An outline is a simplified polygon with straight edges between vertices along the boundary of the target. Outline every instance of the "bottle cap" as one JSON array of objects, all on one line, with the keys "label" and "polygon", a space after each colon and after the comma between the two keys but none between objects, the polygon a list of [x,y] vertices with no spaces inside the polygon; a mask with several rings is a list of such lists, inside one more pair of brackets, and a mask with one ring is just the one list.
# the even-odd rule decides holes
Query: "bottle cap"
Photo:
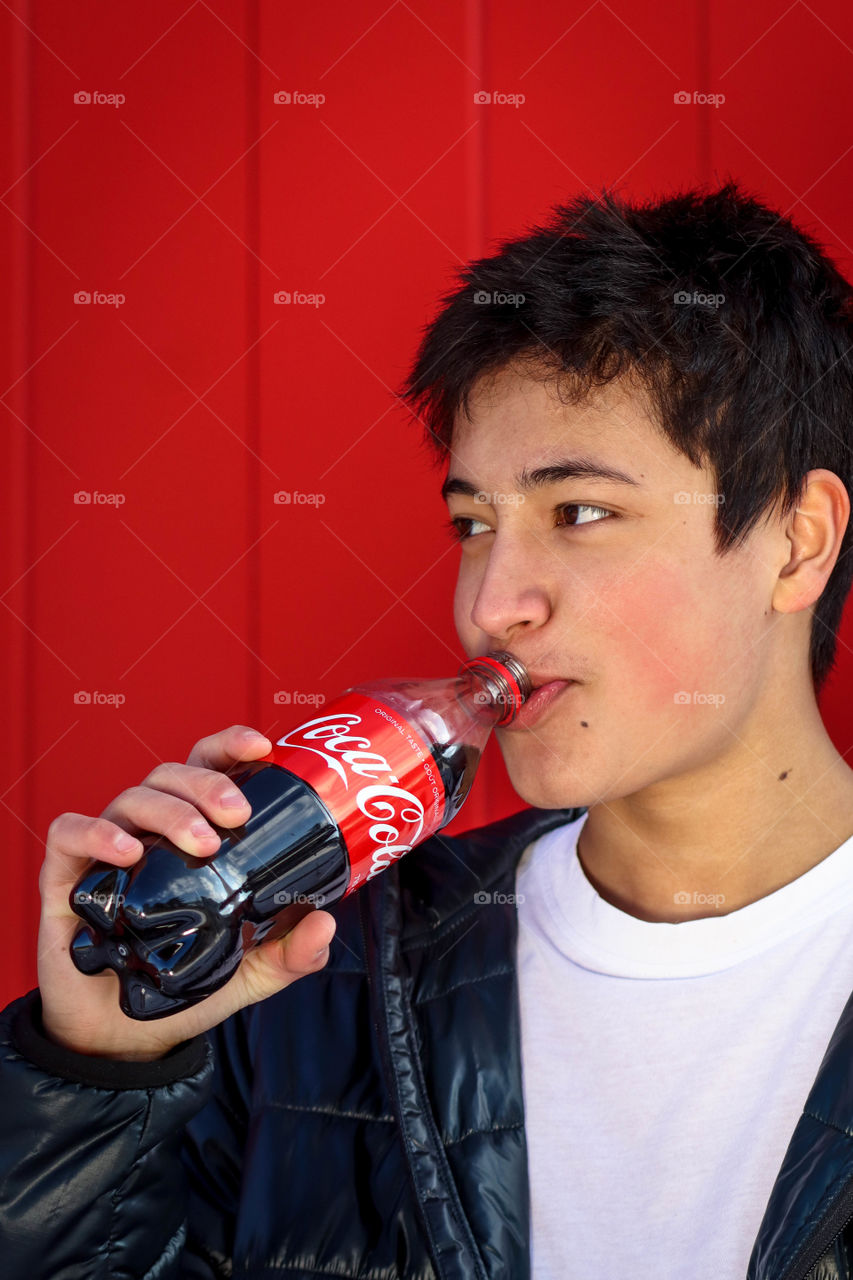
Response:
[{"label": "bottle cap", "polygon": [[480,677],[488,687],[494,703],[504,707],[504,713],[496,723],[497,728],[512,722],[518,711],[529,696],[532,688],[529,675],[523,664],[513,655],[503,651],[493,654],[476,656],[462,665],[460,672],[469,672]]}]

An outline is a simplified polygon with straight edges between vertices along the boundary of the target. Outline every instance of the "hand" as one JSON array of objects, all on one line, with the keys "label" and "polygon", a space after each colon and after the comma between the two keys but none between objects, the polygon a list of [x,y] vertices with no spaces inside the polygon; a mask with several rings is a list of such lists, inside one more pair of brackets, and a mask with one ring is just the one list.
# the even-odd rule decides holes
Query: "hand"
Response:
[{"label": "hand", "polygon": [[121,792],[98,818],[66,812],[51,822],[39,882],[42,905],[38,942],[38,975],[45,1032],[53,1040],[76,1052],[115,1059],[145,1061],[161,1057],[176,1045],[218,1024],[237,1010],[274,994],[300,977],[325,967],[335,927],[334,918],[324,910],[311,911],[282,938],[268,939],[248,952],[229,982],[202,1002],[178,1013],[146,1023],[126,1017],[118,1003],[118,977],[111,971],[89,976],[79,972],[70,957],[68,946],[82,922],[68,904],[72,888],[95,859],[127,868],[143,855],[137,832],[162,834],[187,853],[201,858],[215,852],[220,842],[205,819],[221,827],[236,827],[248,821],[251,810],[244,796],[222,772],[233,764],[262,758],[273,746],[265,736],[243,726],[234,726],[198,741],[185,764],[159,764],[141,784]]}]

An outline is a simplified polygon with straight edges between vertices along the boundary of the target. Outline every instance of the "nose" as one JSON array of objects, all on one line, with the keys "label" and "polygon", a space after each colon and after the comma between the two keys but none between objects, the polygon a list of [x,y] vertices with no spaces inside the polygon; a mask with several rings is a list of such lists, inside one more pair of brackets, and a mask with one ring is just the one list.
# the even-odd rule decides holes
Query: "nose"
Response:
[{"label": "nose", "polygon": [[544,626],[552,614],[551,594],[546,581],[545,562],[546,550],[534,538],[523,542],[517,537],[503,537],[497,532],[477,586],[470,614],[473,625],[498,641],[507,641],[518,630]]}]

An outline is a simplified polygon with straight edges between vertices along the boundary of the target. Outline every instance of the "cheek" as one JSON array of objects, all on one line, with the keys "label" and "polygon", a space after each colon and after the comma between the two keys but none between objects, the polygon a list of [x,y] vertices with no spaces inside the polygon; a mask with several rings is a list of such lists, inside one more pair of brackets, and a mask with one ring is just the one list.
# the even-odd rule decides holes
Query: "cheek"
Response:
[{"label": "cheek", "polygon": [[625,577],[617,577],[597,590],[597,603],[586,618],[605,647],[597,657],[622,696],[659,710],[683,691],[718,692],[713,684],[715,673],[724,671],[730,631],[723,634],[719,604],[708,590],[698,587],[693,572],[689,578],[681,566],[662,564],[643,566]]}]

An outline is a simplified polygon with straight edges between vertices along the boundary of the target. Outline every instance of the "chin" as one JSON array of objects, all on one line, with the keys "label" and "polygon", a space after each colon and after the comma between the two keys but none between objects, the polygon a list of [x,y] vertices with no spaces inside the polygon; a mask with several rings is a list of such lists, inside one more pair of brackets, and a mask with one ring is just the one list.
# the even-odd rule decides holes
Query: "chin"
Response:
[{"label": "chin", "polygon": [[573,784],[565,778],[550,778],[543,776],[542,772],[530,767],[519,767],[505,756],[505,761],[511,783],[515,791],[524,802],[537,808],[552,809],[587,807],[597,802],[597,796],[585,796],[583,787],[578,783]]}]

